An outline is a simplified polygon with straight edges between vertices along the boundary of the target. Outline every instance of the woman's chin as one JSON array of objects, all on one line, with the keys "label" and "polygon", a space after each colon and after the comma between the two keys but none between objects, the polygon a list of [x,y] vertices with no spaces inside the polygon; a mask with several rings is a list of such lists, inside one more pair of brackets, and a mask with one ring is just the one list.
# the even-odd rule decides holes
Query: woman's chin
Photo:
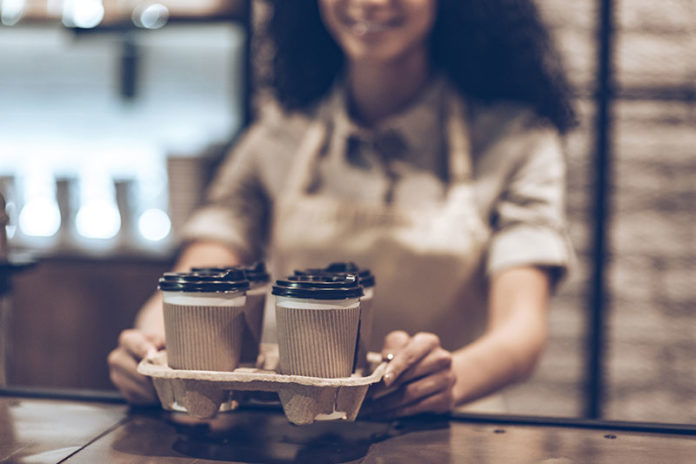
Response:
[{"label": "woman's chin", "polygon": [[346,54],[351,62],[363,64],[384,65],[401,61],[406,57],[407,52],[399,47],[394,47],[384,43],[377,42],[373,44],[360,43],[350,47],[346,47]]}]

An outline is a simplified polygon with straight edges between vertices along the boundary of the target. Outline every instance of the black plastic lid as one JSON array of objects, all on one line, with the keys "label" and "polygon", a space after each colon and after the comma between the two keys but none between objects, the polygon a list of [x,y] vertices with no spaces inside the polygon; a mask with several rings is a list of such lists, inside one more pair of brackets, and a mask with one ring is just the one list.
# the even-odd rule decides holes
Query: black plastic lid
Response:
[{"label": "black plastic lid", "polygon": [[365,287],[374,287],[376,282],[375,281],[375,277],[369,269],[363,269],[359,271],[358,276],[360,283]]},{"label": "black plastic lid", "polygon": [[260,261],[253,265],[246,267],[241,268],[246,272],[247,279],[254,283],[266,283],[270,281],[270,275],[267,271],[265,263]]},{"label": "black plastic lid", "polygon": [[231,266],[229,267],[191,267],[191,273],[206,274],[216,274],[225,273],[236,268]]},{"label": "black plastic lid", "polygon": [[294,275],[318,275],[327,274],[336,275],[357,274],[361,285],[368,288],[375,286],[375,277],[368,268],[361,268],[352,262],[335,262],[330,264],[325,268],[319,269],[313,268],[302,270],[295,270]]},{"label": "black plastic lid", "polygon": [[356,273],[360,271],[360,268],[353,262],[333,262],[327,266],[324,270],[328,272],[345,273]]},{"label": "black plastic lid", "polygon": [[353,275],[348,278],[336,279],[329,281],[313,280],[312,277],[308,277],[309,280],[301,280],[303,276],[294,276],[294,280],[277,280],[273,286],[272,293],[274,295],[298,298],[315,299],[336,300],[354,298],[358,298],[363,296],[363,291],[357,280]]},{"label": "black plastic lid", "polygon": [[196,272],[183,273],[181,272],[172,272],[164,273],[159,280],[158,288],[163,291],[188,292],[217,293],[241,291],[245,291],[249,288],[250,284],[242,270],[229,268],[221,272],[214,272],[209,270],[203,270]]},{"label": "black plastic lid", "polygon": [[316,276],[326,274],[326,273],[325,269],[321,268],[306,268],[308,269],[298,270],[294,270],[294,275],[297,276]]},{"label": "black plastic lid", "polygon": [[340,274],[324,273],[326,272],[319,274],[312,274],[294,275],[288,276],[285,280],[295,281],[324,282],[338,282],[348,280],[353,281],[357,279],[357,276],[353,274]]},{"label": "black plastic lid", "polygon": [[250,282],[255,284],[260,283],[266,283],[270,281],[270,275],[266,269],[265,263],[260,261],[248,267],[242,266],[218,267],[195,267],[191,268],[192,272],[203,274],[208,274],[223,273],[234,270],[239,270],[244,271],[246,277]]}]

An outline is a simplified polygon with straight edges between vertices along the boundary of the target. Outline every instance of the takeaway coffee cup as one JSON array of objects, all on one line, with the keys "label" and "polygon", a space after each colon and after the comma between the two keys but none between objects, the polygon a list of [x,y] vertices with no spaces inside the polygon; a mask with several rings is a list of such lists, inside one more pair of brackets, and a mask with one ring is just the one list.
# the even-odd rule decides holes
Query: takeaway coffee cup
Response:
[{"label": "takeaway coffee cup", "polygon": [[296,270],[294,275],[303,276],[331,275],[335,276],[356,275],[358,278],[358,282],[363,289],[364,294],[360,299],[360,319],[358,336],[356,344],[355,361],[355,368],[368,368],[367,355],[372,335],[373,320],[372,301],[374,296],[375,282],[375,278],[369,269],[361,268],[352,262],[335,262],[322,269],[314,269]]},{"label": "takeaway coffee cup", "polygon": [[250,283],[250,287],[247,293],[247,301],[245,307],[245,328],[243,336],[241,356],[240,362],[255,364],[258,357],[263,325],[265,302],[269,289],[270,277],[263,262],[259,262],[252,266],[243,268],[246,276]]},{"label": "takeaway coffee cup", "polygon": [[171,368],[182,369],[222,371],[232,371],[238,366],[240,358],[244,325],[244,309],[249,282],[241,270],[230,270],[220,273],[165,273],[159,281],[159,288],[162,292],[168,363]]},{"label": "takeaway coffee cup", "polygon": [[360,313],[360,298],[364,293],[353,275],[348,278],[331,281],[301,280],[277,280],[272,291],[276,298],[276,322],[278,333],[279,355],[279,371],[284,374],[331,378],[348,377],[352,372]]},{"label": "takeaway coffee cup", "polygon": [[351,262],[335,262],[326,267],[326,271],[332,273],[337,273],[341,272],[346,273],[357,274],[359,283],[363,288],[364,294],[361,300],[361,310],[359,331],[357,343],[355,363],[356,368],[368,368],[367,355],[372,336],[373,318],[372,303],[374,295],[375,283],[375,278],[369,269],[360,268],[355,264]]},{"label": "takeaway coffee cup", "polygon": [[246,293],[246,303],[244,309],[245,322],[243,331],[240,363],[255,365],[257,361],[262,333],[264,311],[266,298],[269,288],[270,277],[263,262],[259,262],[249,267],[192,267],[192,272],[203,274],[209,274],[222,273],[234,270],[239,270],[243,271],[250,285]]}]

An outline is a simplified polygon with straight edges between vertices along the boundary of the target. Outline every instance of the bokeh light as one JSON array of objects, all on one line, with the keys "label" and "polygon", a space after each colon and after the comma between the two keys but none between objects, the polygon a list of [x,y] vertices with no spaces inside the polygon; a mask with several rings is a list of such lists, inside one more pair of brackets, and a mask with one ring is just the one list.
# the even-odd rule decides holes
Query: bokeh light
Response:
[{"label": "bokeh light", "polygon": [[12,26],[18,23],[24,12],[26,5],[26,0],[2,0],[0,3],[0,20],[4,26]]},{"label": "bokeh light", "polygon": [[61,215],[56,201],[47,197],[39,197],[31,200],[24,205],[19,215],[19,227],[24,235],[38,237],[51,237],[55,235],[60,228],[61,222]]},{"label": "bokeh light", "polygon": [[89,28],[93,28],[100,24],[104,17],[104,7],[101,0],[66,0],[63,6],[63,12],[62,16],[64,25],[68,27]]},{"label": "bokeh light", "polygon": [[110,239],[115,237],[120,230],[121,224],[121,218],[116,203],[103,200],[92,200],[83,204],[78,211],[76,218],[76,228],[78,233],[85,238],[98,239]]},{"label": "bokeh light", "polygon": [[143,7],[137,7],[133,12],[132,17],[133,23],[139,27],[150,29],[157,29],[161,28],[167,24],[169,17],[169,11],[166,6],[158,3],[150,4]]},{"label": "bokeh light", "polygon": [[142,236],[146,239],[152,241],[159,241],[167,237],[171,230],[171,222],[169,217],[165,211],[155,208],[151,208],[142,213],[138,221],[138,228]]}]

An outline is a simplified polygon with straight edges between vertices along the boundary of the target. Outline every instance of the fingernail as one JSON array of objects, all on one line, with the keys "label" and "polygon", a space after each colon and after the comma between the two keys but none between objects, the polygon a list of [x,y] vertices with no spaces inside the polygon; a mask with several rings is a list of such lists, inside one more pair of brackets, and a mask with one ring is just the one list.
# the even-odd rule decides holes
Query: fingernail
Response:
[{"label": "fingernail", "polygon": [[146,358],[150,358],[154,357],[157,353],[157,350],[154,348],[149,348],[146,354]]},{"label": "fingernail", "polygon": [[383,378],[384,385],[388,387],[389,386],[392,384],[394,380],[394,376],[393,372],[386,372]]}]

